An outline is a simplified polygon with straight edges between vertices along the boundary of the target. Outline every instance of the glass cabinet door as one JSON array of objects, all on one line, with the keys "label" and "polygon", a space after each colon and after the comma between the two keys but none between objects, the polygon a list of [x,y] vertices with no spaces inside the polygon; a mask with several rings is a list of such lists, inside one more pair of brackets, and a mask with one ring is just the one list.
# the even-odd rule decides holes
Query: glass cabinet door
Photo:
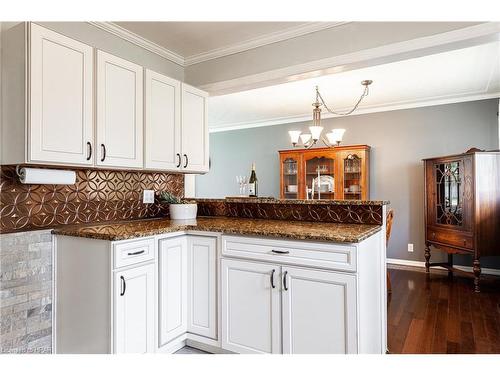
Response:
[{"label": "glass cabinet door", "polygon": [[348,154],[343,160],[343,187],[344,199],[351,200],[358,200],[362,199],[362,159],[358,155],[354,154]]},{"label": "glass cabinet door", "polygon": [[434,164],[435,174],[436,194],[435,209],[436,215],[435,219],[437,224],[458,226],[462,226],[463,220],[462,183],[463,166],[461,160],[446,162]]},{"label": "glass cabinet door", "polygon": [[321,155],[317,155],[307,159],[305,162],[305,179],[307,198],[312,199],[335,199],[335,158]]},{"label": "glass cabinet door", "polygon": [[299,175],[298,171],[299,163],[297,159],[292,157],[286,157],[282,162],[282,182],[283,180],[282,189],[283,189],[282,196],[286,199],[299,199]]}]

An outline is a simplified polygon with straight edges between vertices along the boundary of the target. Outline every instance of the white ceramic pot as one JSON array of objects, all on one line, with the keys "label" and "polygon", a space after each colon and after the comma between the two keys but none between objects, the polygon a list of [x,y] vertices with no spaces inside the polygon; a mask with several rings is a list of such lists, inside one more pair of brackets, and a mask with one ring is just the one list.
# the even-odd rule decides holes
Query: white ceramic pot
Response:
[{"label": "white ceramic pot", "polygon": [[197,215],[197,206],[196,202],[191,204],[169,204],[170,219],[175,220],[186,220],[195,219]]}]

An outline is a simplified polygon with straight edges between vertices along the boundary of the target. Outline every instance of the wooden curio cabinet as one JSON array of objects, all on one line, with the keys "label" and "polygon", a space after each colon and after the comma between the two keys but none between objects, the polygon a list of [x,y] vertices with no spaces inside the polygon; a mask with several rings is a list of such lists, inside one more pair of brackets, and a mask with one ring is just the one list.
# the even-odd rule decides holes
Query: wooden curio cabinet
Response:
[{"label": "wooden curio cabinet", "polygon": [[[450,272],[465,272],[453,267],[453,254],[458,253],[471,255],[473,259],[473,270],[475,291],[479,292],[480,264],[480,256],[500,255],[500,152],[482,152],[474,150],[462,154],[423,160],[425,164],[426,214],[426,243],[425,256],[427,273],[430,267],[435,266],[445,267]],[[431,247],[448,253],[448,262],[430,263]]]},{"label": "wooden curio cabinet", "polygon": [[365,145],[356,145],[354,146],[342,146],[330,148],[297,149],[280,151],[280,199],[326,199],[369,200],[369,155],[370,147]]}]

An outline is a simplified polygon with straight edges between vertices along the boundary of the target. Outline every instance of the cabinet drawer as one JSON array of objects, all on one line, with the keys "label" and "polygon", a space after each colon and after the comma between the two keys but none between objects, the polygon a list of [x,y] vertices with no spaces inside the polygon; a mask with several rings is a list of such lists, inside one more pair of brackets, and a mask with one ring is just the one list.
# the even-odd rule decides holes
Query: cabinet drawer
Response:
[{"label": "cabinet drawer", "polygon": [[275,240],[260,238],[243,237],[233,236],[222,236],[222,255],[225,256],[259,260],[277,263],[307,266],[346,271],[356,271],[356,246],[299,241],[279,240]]},{"label": "cabinet drawer", "polygon": [[114,268],[118,268],[155,259],[154,258],[155,254],[154,250],[155,242],[153,238],[146,238],[148,239],[132,240],[133,241],[120,242],[113,244],[113,248]]},{"label": "cabinet drawer", "polygon": [[427,227],[427,240],[431,242],[435,242],[440,243],[447,245],[460,247],[462,248],[473,249],[473,236],[465,233],[442,229],[438,229],[431,227]]}]

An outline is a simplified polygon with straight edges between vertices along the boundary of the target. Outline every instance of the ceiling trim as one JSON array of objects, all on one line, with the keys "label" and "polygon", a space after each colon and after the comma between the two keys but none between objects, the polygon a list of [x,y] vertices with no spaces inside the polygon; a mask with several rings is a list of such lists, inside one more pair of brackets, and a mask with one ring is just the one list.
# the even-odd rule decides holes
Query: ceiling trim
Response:
[{"label": "ceiling trim", "polygon": [[279,31],[274,32],[251,39],[230,45],[218,48],[205,52],[185,57],[185,66],[193,65],[210,60],[242,52],[256,48],[306,35],[312,33],[339,26],[350,23],[351,22],[309,22],[302,25],[292,27]]},{"label": "ceiling trim", "polygon": [[[489,99],[500,98],[500,91],[492,93],[475,92],[449,96],[440,96],[432,98],[425,98],[421,100],[407,101],[403,101],[388,103],[382,105],[359,108],[353,116],[373,113],[433,106]],[[241,122],[215,128],[209,128],[209,133],[214,133],[270,126],[292,123],[312,121],[312,113],[298,115],[280,117],[266,120],[256,121]],[[329,113],[322,115],[322,119],[340,117]]]},{"label": "ceiling trim", "polygon": [[274,43],[291,39],[319,31],[343,25],[351,22],[310,22],[271,33],[255,38],[190,56],[185,57],[145,38],[131,31],[112,22],[88,21],[88,23],[138,46],[156,54],[183,67],[242,52]]},{"label": "ceiling trim", "polygon": [[133,44],[156,54],[172,62],[185,67],[185,62],[184,57],[134,33],[112,22],[108,22],[88,21],[88,23],[125,40]]},{"label": "ceiling trim", "polygon": [[203,90],[209,92],[211,96],[222,95],[261,87],[310,78],[322,75],[337,73],[371,66],[443,52],[453,49],[463,48],[479,44],[500,40],[500,22],[487,22],[481,24],[447,32],[386,45],[304,63],[228,80],[205,84],[197,86]]}]

